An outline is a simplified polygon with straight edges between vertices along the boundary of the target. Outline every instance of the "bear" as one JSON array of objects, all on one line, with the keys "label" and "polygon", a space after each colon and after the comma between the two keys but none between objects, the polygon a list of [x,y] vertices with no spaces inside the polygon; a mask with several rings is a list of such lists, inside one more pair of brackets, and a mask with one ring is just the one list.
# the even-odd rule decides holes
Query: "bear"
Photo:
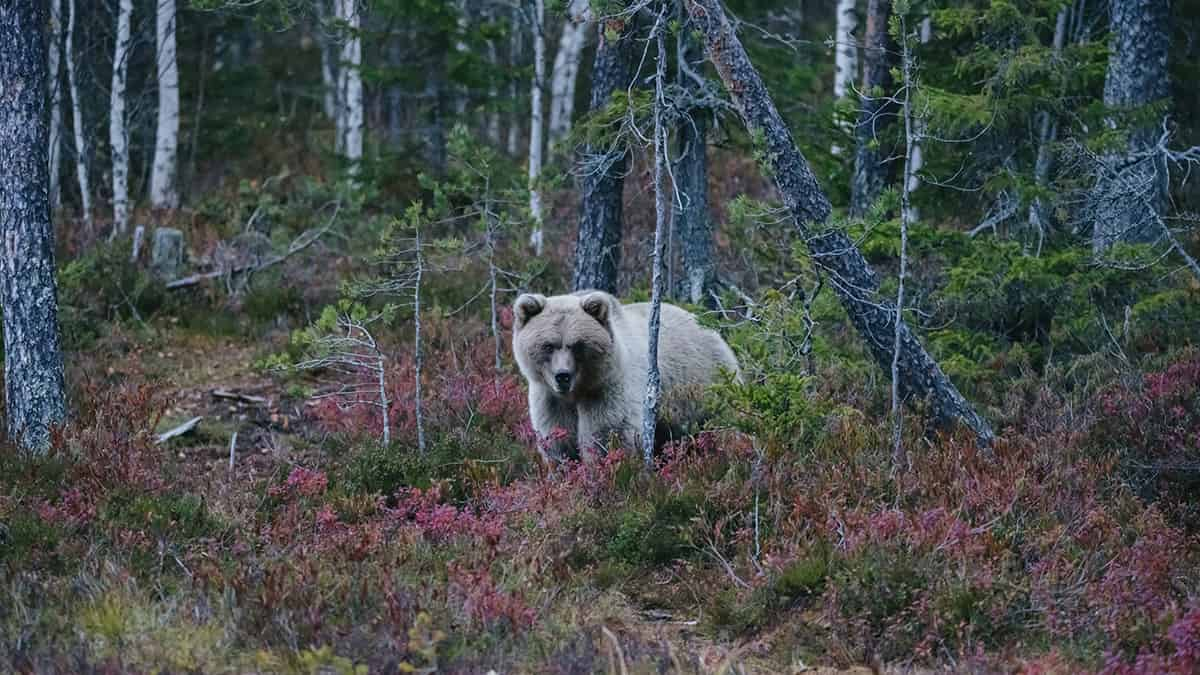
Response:
[{"label": "bear", "polygon": [[[646,391],[650,303],[621,304],[616,297],[604,291],[588,290],[562,295],[521,294],[513,304],[513,349],[520,371],[527,381],[530,416],[543,458],[552,466],[566,458],[579,459],[581,449],[607,450],[606,443],[615,437],[624,447],[633,449],[641,435],[643,402]],[[674,305],[661,303],[658,358],[662,389],[656,444],[659,448],[685,425],[703,421],[699,406],[695,405],[700,390],[718,381],[722,368],[740,380],[739,364],[731,348],[717,332],[701,326],[694,315]]]}]

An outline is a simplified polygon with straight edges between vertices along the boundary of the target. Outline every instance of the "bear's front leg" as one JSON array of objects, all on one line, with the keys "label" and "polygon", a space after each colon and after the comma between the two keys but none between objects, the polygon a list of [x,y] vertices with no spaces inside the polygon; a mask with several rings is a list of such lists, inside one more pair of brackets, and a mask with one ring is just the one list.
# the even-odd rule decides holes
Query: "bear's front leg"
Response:
[{"label": "bear's front leg", "polygon": [[580,402],[578,409],[578,446],[581,454],[585,460],[604,455],[617,447],[624,447],[629,450],[635,450],[635,431],[628,423],[628,411],[616,409],[602,401]]},{"label": "bear's front leg", "polygon": [[529,392],[529,398],[531,422],[538,439],[538,451],[546,462],[552,465],[560,462],[567,458],[578,458],[578,426],[576,409],[574,405],[559,398],[545,387],[531,386]]}]

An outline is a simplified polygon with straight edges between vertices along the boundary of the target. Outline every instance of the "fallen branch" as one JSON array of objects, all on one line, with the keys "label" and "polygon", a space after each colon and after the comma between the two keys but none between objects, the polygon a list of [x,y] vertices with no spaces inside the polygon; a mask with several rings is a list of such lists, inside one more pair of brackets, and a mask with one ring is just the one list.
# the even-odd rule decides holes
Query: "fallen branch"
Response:
[{"label": "fallen branch", "polygon": [[159,435],[154,443],[161,444],[173,438],[189,433],[195,429],[198,424],[202,419],[202,416],[197,416],[187,421],[182,424]]},{"label": "fallen branch", "polygon": [[268,399],[264,397],[240,393],[224,389],[215,389],[210,394],[215,398],[239,401],[244,403],[257,405],[267,403]]},{"label": "fallen branch", "polygon": [[257,262],[236,266],[231,269],[219,269],[208,272],[191,275],[166,283],[164,288],[171,290],[193,286],[212,279],[242,274],[251,274],[271,267],[306,249],[332,228],[340,211],[340,202],[337,202],[329,221],[322,227],[304,232],[289,245],[286,251]]}]

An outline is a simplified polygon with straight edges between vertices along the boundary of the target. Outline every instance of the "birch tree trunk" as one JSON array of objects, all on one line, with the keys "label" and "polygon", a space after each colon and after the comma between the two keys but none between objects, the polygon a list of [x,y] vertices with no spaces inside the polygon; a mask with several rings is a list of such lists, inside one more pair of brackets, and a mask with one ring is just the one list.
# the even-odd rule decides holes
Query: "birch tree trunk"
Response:
[{"label": "birch tree trunk", "polygon": [[664,181],[667,147],[667,132],[663,119],[666,102],[664,92],[667,55],[663,34],[665,9],[658,16],[652,32],[652,39],[656,41],[657,49],[655,82],[653,142],[654,152],[654,180],[656,223],[652,261],[651,306],[648,321],[647,382],[643,403],[643,412],[641,442],[644,462],[647,468],[652,467],[657,423],[661,394],[661,378],[658,355],[662,300],[664,291],[664,253],[667,223],[667,196]]},{"label": "birch tree trunk", "polygon": [[[675,188],[678,197],[672,224],[680,243],[685,279],[686,297],[691,303],[711,307],[715,305],[712,294],[715,278],[713,255],[713,232],[708,201],[707,138],[710,110],[694,106],[679,120],[676,133],[679,150],[673,173]],[[703,51],[693,35],[692,23],[681,7],[681,29],[677,36],[678,84],[682,90],[698,93],[698,86],[693,78],[699,77],[697,64],[703,61]]]},{"label": "birch tree trunk", "polygon": [[551,75],[551,93],[549,123],[549,138],[552,143],[561,140],[570,130],[574,109],[576,86],[580,61],[591,19],[588,0],[572,0],[568,13],[567,20],[563,28]]},{"label": "birch tree trunk", "polygon": [[945,427],[960,421],[972,430],[981,444],[989,444],[995,438],[989,425],[961,395],[904,322],[898,322],[894,305],[879,294],[879,280],[856,246],[843,230],[825,228],[832,207],[794,142],[789,131],[732,28],[718,0],[685,0],[688,12],[704,35],[706,51],[752,136],[762,138],[762,154],[784,202],[793,217],[799,233],[805,240],[815,265],[824,272],[879,367],[891,368],[895,341],[901,345],[896,359],[900,392],[904,400],[927,399],[933,415]]},{"label": "birch tree trunk", "polygon": [[[514,107],[510,120],[507,134],[506,145],[508,154],[513,157],[518,156],[521,131],[524,117],[515,106],[519,98],[519,87],[517,78],[511,78],[509,86],[509,94]],[[520,19],[520,11],[514,8],[512,16],[509,50],[509,62],[510,70],[515,71],[520,67],[523,49],[520,27],[522,23]]]},{"label": "birch tree trunk", "polygon": [[350,175],[358,175],[363,154],[363,135],[364,117],[363,88],[361,75],[362,55],[361,28],[361,17],[356,0],[336,0],[340,5],[339,15],[347,32],[342,44],[339,68],[344,86],[344,139],[343,154],[349,165]]},{"label": "birch tree trunk", "polygon": [[61,207],[60,169],[63,123],[62,113],[63,92],[60,82],[62,51],[62,0],[50,0],[50,36],[48,48],[48,58],[47,79],[50,92],[49,158],[48,162],[49,180],[49,202],[52,210]]},{"label": "birch tree trunk", "polygon": [[[856,0],[838,0],[837,6],[835,38],[835,71],[833,87],[834,99],[840,100],[847,96],[851,89],[851,85],[858,73],[858,52],[854,34],[857,27]],[[842,148],[835,143],[831,148],[831,154],[840,155]],[[839,126],[850,131],[844,120],[839,119]]]},{"label": "birch tree trunk", "polygon": [[[1104,92],[1104,105],[1119,115],[1131,112],[1169,96],[1168,64],[1171,13],[1169,0],[1111,0],[1111,40]],[[1152,242],[1159,234],[1154,222],[1166,200],[1166,172],[1159,158],[1146,158],[1127,168],[1128,179],[1116,184],[1102,176],[1093,193],[1095,216],[1092,246],[1098,255],[1117,242]],[[1128,154],[1132,156],[1149,149],[1156,142],[1156,123],[1143,123],[1128,130]],[[1145,200],[1128,198],[1129,185],[1137,185]],[[1153,205],[1154,214],[1145,214],[1144,201]],[[1114,157],[1110,163],[1118,163],[1121,159]],[[1116,120],[1111,120],[1110,126],[1116,127]]]},{"label": "birch tree trunk", "polygon": [[322,82],[322,105],[324,113],[329,120],[336,120],[338,84],[336,73],[336,59],[330,36],[331,29],[328,19],[328,13],[327,0],[315,0],[314,4],[317,21],[317,37],[320,49]]},{"label": "birch tree trunk", "polygon": [[88,157],[81,97],[77,79],[73,45],[74,29],[76,21],[76,0],[68,0],[69,19],[66,37],[65,58],[67,66],[68,80],[72,102],[72,114],[74,145],[76,153],[76,175],[80,193],[81,213],[85,226],[90,230],[92,226],[92,209],[89,172],[87,161]]},{"label": "birch tree trunk", "polygon": [[120,0],[119,5],[117,31],[114,51],[110,100],[110,141],[112,157],[112,171],[114,222],[113,237],[124,233],[128,227],[129,215],[128,176],[129,166],[128,138],[125,119],[127,75],[131,41],[131,19],[133,8],[132,0]]},{"label": "birch tree trunk", "polygon": [[[911,128],[906,130],[906,136],[911,146],[908,150],[905,170],[906,190],[910,198],[906,216],[910,222],[919,220],[919,211],[911,202],[911,196],[919,187],[921,183],[919,173],[923,167],[924,162],[923,153],[923,141],[925,133],[926,125],[922,118],[914,119]],[[919,31],[919,43],[923,45],[928,43],[932,36],[932,19],[927,15],[921,21]],[[907,51],[910,60],[912,51]]]},{"label": "birch tree trunk", "polygon": [[534,10],[532,30],[534,46],[534,75],[531,87],[531,124],[528,167],[529,206],[533,223],[533,229],[530,236],[530,243],[536,255],[542,255],[544,246],[544,236],[542,218],[541,191],[537,184],[541,172],[544,145],[543,134],[545,126],[542,94],[545,87],[545,0],[534,0]]},{"label": "birch tree trunk", "polygon": [[[589,144],[584,150],[587,167],[582,179],[581,217],[575,252],[573,290],[597,289],[616,294],[622,234],[622,194],[629,152],[620,139],[604,144]],[[594,112],[607,106],[613,93],[628,86],[633,75],[633,21],[629,20],[623,27],[617,40],[607,40],[602,23],[597,25],[598,41],[593,65],[590,110]]]},{"label": "birch tree trunk", "polygon": [[179,76],[176,49],[176,0],[157,0],[156,25],[156,54],[158,89],[158,101],[156,141],[151,180],[151,203],[156,208],[175,209],[180,205],[177,181],[179,121]]},{"label": "birch tree trunk", "polygon": [[891,8],[891,0],[869,0],[866,18],[863,73],[861,88],[859,114],[855,129],[856,149],[851,189],[850,214],[855,217],[863,217],[872,206],[885,186],[888,170],[885,160],[886,154],[878,148],[878,133],[893,121],[888,109],[888,97],[892,82],[890,67],[891,41],[888,34],[888,25]]},{"label": "birch tree trunk", "polygon": [[47,46],[48,8],[44,0],[8,0],[0,9],[0,80],[5,91],[0,97],[0,305],[3,309],[5,401],[8,436],[27,452],[41,453],[48,449],[51,429],[65,421],[64,372],[59,340],[53,237],[48,196]]}]

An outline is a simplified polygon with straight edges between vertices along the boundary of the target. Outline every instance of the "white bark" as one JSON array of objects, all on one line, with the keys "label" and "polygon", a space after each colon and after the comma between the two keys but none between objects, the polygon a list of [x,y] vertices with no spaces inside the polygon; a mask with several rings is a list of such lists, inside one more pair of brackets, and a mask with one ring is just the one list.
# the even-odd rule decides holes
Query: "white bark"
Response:
[{"label": "white bark", "polygon": [[176,49],[176,0],[157,0],[156,33],[156,58],[158,78],[158,105],[156,142],[151,181],[151,202],[154,207],[173,209],[179,207],[179,197],[176,179],[179,130],[179,76]]},{"label": "white bark", "polygon": [[[858,55],[854,32],[857,27],[856,0],[838,0],[836,19],[835,44],[835,73],[833,89],[835,99],[842,99],[850,93],[852,85],[858,74]],[[838,124],[849,134],[852,130],[848,120],[843,119]],[[841,155],[842,148],[835,143],[831,148],[832,155]]]},{"label": "white bark", "polygon": [[665,9],[658,17],[653,31],[657,44],[657,62],[655,81],[654,124],[654,156],[655,160],[654,177],[656,216],[656,223],[652,264],[652,290],[651,307],[648,323],[647,387],[643,401],[643,413],[641,438],[643,459],[647,468],[652,468],[655,436],[662,390],[658,354],[662,298],[664,294],[664,254],[668,211],[665,181],[668,132],[663,120],[666,103],[664,91],[667,54],[663,35]]},{"label": "white bark", "polygon": [[[918,173],[923,167],[923,151],[922,146],[926,125],[923,119],[918,118],[913,120],[912,128],[910,132],[911,140],[911,146],[905,170],[905,187],[910,196],[922,184]],[[930,16],[926,16],[921,22],[919,32],[919,44],[926,44],[931,40],[932,32],[932,24]],[[910,204],[905,208],[906,216],[910,222],[919,220],[919,211]]]},{"label": "white bark", "polygon": [[[509,64],[510,70],[516,70],[519,66],[522,51],[521,32],[519,28],[521,23],[519,10],[513,10],[513,27],[510,37],[510,53]],[[508,154],[513,157],[517,156],[519,149],[519,143],[521,131],[521,117],[515,109],[511,117],[507,134],[506,145]],[[511,82],[510,87],[511,100],[515,103],[519,98],[519,91],[515,77]]]},{"label": "white bark", "polygon": [[549,120],[549,138],[551,142],[558,141],[566,135],[570,128],[572,121],[580,60],[591,24],[590,8],[588,0],[572,0],[568,13],[567,20],[563,28],[551,75],[551,94]]},{"label": "white bark", "polygon": [[323,112],[331,120],[335,119],[336,113],[336,102],[337,82],[333,52],[329,35],[330,28],[327,17],[328,10],[326,4],[326,0],[315,0],[314,5],[316,16],[316,35],[320,51],[321,63],[323,102]]},{"label": "white bark", "polygon": [[51,101],[49,136],[50,141],[48,165],[49,173],[49,198],[51,209],[56,209],[61,206],[60,171],[63,122],[62,116],[63,92],[60,83],[60,73],[62,54],[62,11],[61,0],[51,0],[50,42],[48,48],[48,83]]},{"label": "white bark", "polygon": [[120,0],[118,18],[117,33],[114,50],[112,81],[110,101],[110,140],[112,156],[112,179],[113,183],[114,235],[123,234],[127,228],[129,217],[128,177],[129,163],[129,150],[125,116],[127,75],[131,43],[131,19],[133,8],[132,0]]},{"label": "white bark", "polygon": [[364,122],[363,89],[361,74],[362,57],[361,28],[361,16],[356,0],[335,0],[337,4],[337,14],[347,32],[343,40],[338,71],[342,95],[341,117],[342,153],[350,164],[351,174],[357,174],[363,151],[363,126]]},{"label": "white bark", "polygon": [[85,226],[90,229],[92,224],[92,210],[89,173],[87,163],[87,150],[85,139],[82,104],[76,74],[75,60],[73,50],[73,38],[77,12],[75,0],[68,0],[69,17],[66,37],[65,58],[67,64],[68,80],[72,102],[72,109],[74,144],[76,153],[76,174],[81,197],[81,213]]},{"label": "white bark", "polygon": [[532,31],[534,42],[534,75],[531,87],[531,128],[529,146],[528,179],[530,195],[529,204],[534,227],[529,240],[537,255],[541,256],[544,246],[544,235],[542,225],[541,195],[537,185],[543,161],[543,130],[544,126],[542,93],[545,85],[545,43],[544,24],[545,4],[544,0],[534,0],[534,13]]}]

